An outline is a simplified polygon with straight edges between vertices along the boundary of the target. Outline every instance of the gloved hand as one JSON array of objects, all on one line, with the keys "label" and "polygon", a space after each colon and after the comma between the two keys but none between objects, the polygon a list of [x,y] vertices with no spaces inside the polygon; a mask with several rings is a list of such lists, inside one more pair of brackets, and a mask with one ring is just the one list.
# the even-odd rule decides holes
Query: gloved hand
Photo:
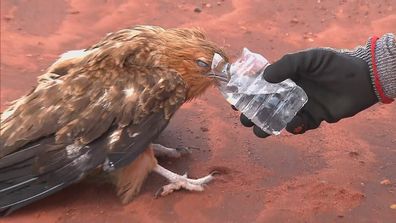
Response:
[{"label": "gloved hand", "polygon": [[[263,75],[268,82],[277,83],[289,78],[293,80],[298,85],[303,88],[308,96],[308,102],[297,114],[291,122],[287,125],[286,130],[294,134],[301,134],[308,130],[317,128],[322,121],[333,123],[345,118],[350,117],[378,102],[378,100],[374,92],[368,64],[362,59],[355,57],[329,49],[322,49],[318,48],[292,54],[285,55],[278,61],[266,68]],[[256,126],[245,116],[241,115],[241,123],[248,128],[254,126],[253,132],[259,137],[265,137],[269,135]]]}]

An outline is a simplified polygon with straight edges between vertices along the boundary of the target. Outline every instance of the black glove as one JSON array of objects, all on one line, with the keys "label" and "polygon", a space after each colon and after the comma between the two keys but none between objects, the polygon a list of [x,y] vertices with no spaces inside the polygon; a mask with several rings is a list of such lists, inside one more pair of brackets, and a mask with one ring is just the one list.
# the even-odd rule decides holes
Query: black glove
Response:
[{"label": "black glove", "polygon": [[[294,134],[301,134],[308,130],[317,128],[323,120],[329,123],[334,123],[344,118],[350,117],[378,102],[371,80],[368,64],[362,59],[328,49],[319,49],[319,48],[282,56],[280,60],[266,68],[263,76],[268,82],[277,83],[289,78],[293,80],[298,85],[302,87],[308,96],[308,102],[297,114],[291,122],[287,125],[286,130]],[[247,117],[241,114],[241,123],[248,128],[254,125]],[[265,137],[269,135],[256,126],[254,126],[254,133],[259,137]]]}]

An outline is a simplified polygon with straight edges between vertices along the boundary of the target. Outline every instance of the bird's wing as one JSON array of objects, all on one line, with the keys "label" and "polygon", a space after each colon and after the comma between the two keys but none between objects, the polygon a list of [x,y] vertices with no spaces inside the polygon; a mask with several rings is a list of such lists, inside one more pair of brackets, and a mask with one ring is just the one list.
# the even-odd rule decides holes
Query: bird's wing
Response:
[{"label": "bird's wing", "polygon": [[0,214],[7,214],[18,208],[49,195],[79,180],[91,170],[103,164],[103,168],[110,171],[135,159],[166,126],[170,118],[185,100],[186,86],[181,77],[173,71],[160,68],[138,67],[118,62],[122,59],[113,52],[105,56],[105,50],[93,55],[86,56],[76,64],[63,68],[61,74],[48,74],[42,77],[38,86],[33,92],[17,101],[11,108],[3,113],[1,121],[0,148]]},{"label": "bird's wing", "polygon": [[133,40],[133,39],[142,34],[147,35],[154,35],[161,32],[166,31],[162,28],[157,26],[151,26],[142,25],[138,26],[134,26],[133,28],[127,29],[123,29],[113,33],[109,33],[100,41],[96,44],[87,49],[87,51],[95,49],[100,48],[107,45],[112,45],[121,42]]}]

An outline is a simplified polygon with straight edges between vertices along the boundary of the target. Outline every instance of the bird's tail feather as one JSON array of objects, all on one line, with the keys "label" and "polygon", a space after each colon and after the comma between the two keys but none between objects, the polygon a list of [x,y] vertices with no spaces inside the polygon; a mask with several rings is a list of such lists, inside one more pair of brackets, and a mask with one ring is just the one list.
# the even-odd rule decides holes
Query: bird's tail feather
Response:
[{"label": "bird's tail feather", "polygon": [[[84,149],[72,159],[67,159],[59,160],[64,154],[64,149],[58,150],[48,150],[48,147],[54,145],[50,143],[53,139],[49,140],[45,139],[21,149],[19,151],[0,158],[0,216],[4,216],[20,208],[50,195],[80,180],[83,176],[85,171],[97,165],[99,160],[103,159],[103,154],[95,154],[99,150]],[[52,152],[44,154],[43,157],[37,156],[41,152],[39,150]],[[94,160],[86,157],[100,157]]]}]

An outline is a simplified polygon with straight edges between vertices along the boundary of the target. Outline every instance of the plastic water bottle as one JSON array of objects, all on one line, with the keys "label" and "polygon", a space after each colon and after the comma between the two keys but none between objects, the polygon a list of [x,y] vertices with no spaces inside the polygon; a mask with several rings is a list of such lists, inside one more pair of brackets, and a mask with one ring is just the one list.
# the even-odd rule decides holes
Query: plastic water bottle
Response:
[{"label": "plastic water bottle", "polygon": [[233,105],[256,125],[269,134],[277,135],[281,132],[308,100],[306,93],[290,79],[275,84],[265,81],[262,76],[263,72],[269,63],[264,57],[259,54],[253,53],[244,47],[241,57],[231,64],[224,61],[220,55],[215,54],[212,63],[212,71],[214,75],[223,80],[220,83],[219,88],[223,95],[229,103]]}]

